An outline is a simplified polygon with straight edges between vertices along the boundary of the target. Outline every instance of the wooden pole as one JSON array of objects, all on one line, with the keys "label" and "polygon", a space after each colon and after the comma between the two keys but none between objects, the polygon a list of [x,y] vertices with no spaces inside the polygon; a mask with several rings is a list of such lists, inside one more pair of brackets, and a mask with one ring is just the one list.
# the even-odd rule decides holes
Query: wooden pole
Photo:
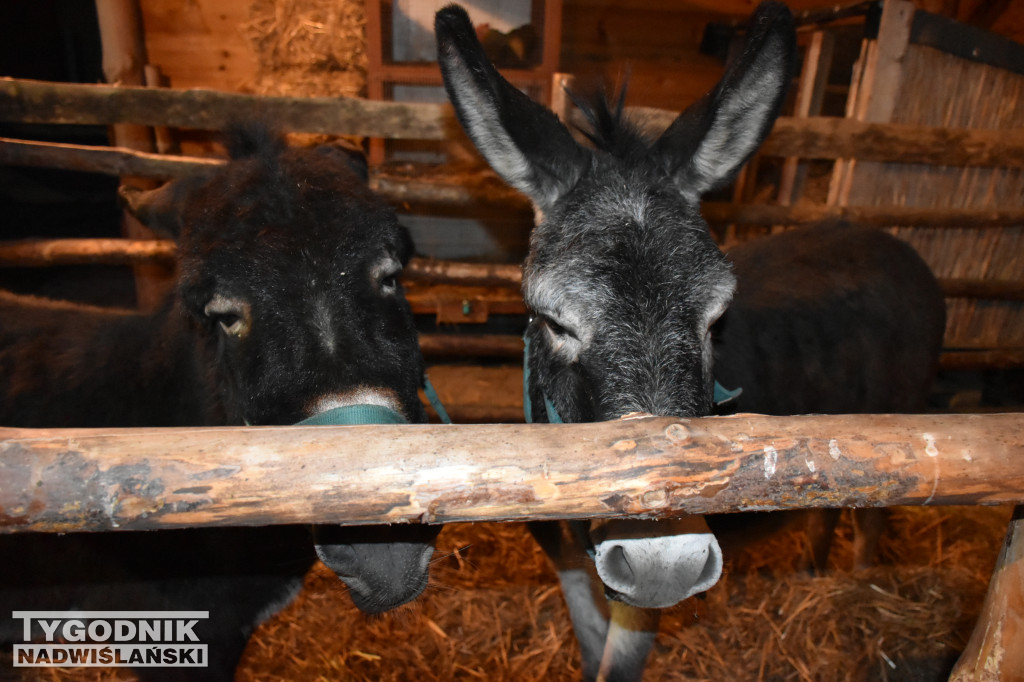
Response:
[{"label": "wooden pole", "polygon": [[380,524],[623,517],[661,518],[673,515],[815,507],[1024,503],[1024,422],[1019,415],[864,415],[777,417],[741,415],[698,419],[648,417],[589,424],[516,425],[176,428],[94,430],[74,429],[0,429],[0,531],[100,530],[296,523]]},{"label": "wooden pole", "polygon": [[[804,60],[794,107],[794,117],[804,118],[821,115],[825,90],[828,84],[828,77],[832,62],[835,40],[833,34],[815,30],[804,53]],[[779,180],[778,203],[785,206],[795,204],[802,195],[807,173],[807,162],[797,157],[788,157],[784,162]]]},{"label": "wooden pole", "polygon": [[[1019,207],[995,208],[924,208],[900,206],[849,206],[740,204],[710,202],[702,204],[702,213],[709,222],[770,225],[804,225],[830,221],[840,221],[868,226],[887,227],[895,225],[929,227],[993,228],[1024,223],[1024,209]],[[105,148],[80,145],[46,143],[0,138],[0,163],[116,174],[131,174],[163,179],[176,177],[223,165],[222,159],[157,155],[120,148]],[[375,172],[371,174],[370,187],[394,203],[443,203],[463,205],[487,202],[506,202],[527,211],[530,202],[489,173],[471,175],[437,173],[402,177]]]},{"label": "wooden pole", "polygon": [[0,267],[44,267],[64,265],[132,265],[144,263],[159,263],[169,267],[176,261],[177,245],[171,240],[96,239],[81,238],[83,239],[27,240],[0,243]]},{"label": "wooden pole", "polygon": [[[273,97],[213,91],[58,83],[0,77],[0,121],[74,124],[105,124],[125,122],[218,131],[237,118],[260,117],[275,121],[284,131],[356,135],[402,139],[446,140],[454,116],[447,104],[380,102],[341,97],[329,98]],[[1024,163],[1024,129],[1005,130],[959,129],[861,121],[838,117],[780,118],[760,150],[761,154],[825,159],[856,158],[864,160],[947,165],[1021,167]],[[665,128],[679,113],[659,109],[631,108],[654,131]]]},{"label": "wooden pole", "polygon": [[701,211],[707,221],[716,224],[733,223],[760,225],[787,225],[792,226],[811,225],[827,222],[841,222],[872,227],[910,226],[917,227],[953,227],[982,229],[1021,224],[1024,213],[1024,209],[1018,207],[1002,209],[965,209],[951,208],[935,209],[900,206],[832,206],[804,204],[792,206],[782,206],[762,204],[733,204],[721,202],[702,203]]},{"label": "wooden pole", "polygon": [[1020,646],[1024,636],[1024,507],[1018,506],[1010,523],[1004,545],[999,557],[975,628],[950,677],[950,682],[988,682],[998,680],[1018,680],[1024,671],[1024,647]]},{"label": "wooden pole", "polygon": [[[146,86],[145,65],[147,61],[141,11],[138,0],[95,0],[102,46],[104,75],[107,82],[115,85]],[[142,310],[153,311],[160,305],[173,281],[173,270],[156,263],[133,263],[137,304]],[[153,131],[150,127],[129,122],[116,122],[111,127],[111,141],[114,146],[150,153],[155,149]],[[156,234],[126,210],[122,215],[122,235],[128,238],[144,240],[157,238]],[[150,190],[154,185],[151,179],[122,174],[121,184]]]},{"label": "wooden pole", "polygon": [[[177,245],[171,240],[70,239],[0,241],[0,266],[39,267],[62,265],[94,264],[117,265],[137,262],[156,261],[170,264],[175,261]],[[413,257],[402,274],[406,280],[418,283],[455,283],[467,286],[512,288],[518,289],[521,283],[521,267],[515,264],[473,263]]]},{"label": "wooden pole", "polygon": [[253,117],[271,120],[288,132],[326,133],[411,139],[445,139],[446,121],[454,118],[449,106],[440,104],[380,102],[344,97],[326,97],[314,98],[252,95],[197,89],[193,90],[57,83],[6,78],[0,78],[0,120],[21,122],[106,124],[124,122],[205,130],[221,130],[233,121]]},{"label": "wooden pole", "polygon": [[225,160],[216,158],[185,156],[173,156],[140,151],[123,147],[103,147],[62,143],[39,142],[6,138],[0,138],[0,163],[7,165],[56,168],[113,175],[132,175],[158,179],[170,179],[225,165]]}]

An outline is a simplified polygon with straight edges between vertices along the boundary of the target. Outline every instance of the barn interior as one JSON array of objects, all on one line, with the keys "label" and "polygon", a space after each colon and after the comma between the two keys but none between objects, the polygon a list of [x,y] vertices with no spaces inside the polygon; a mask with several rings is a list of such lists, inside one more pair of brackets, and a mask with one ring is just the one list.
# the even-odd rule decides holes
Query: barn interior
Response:
[{"label": "barn interior", "polygon": [[[800,567],[804,538],[795,528],[764,538],[742,538],[728,551],[725,576],[713,590],[667,611],[645,680],[945,680],[972,633],[1011,517],[1010,507],[894,507],[875,567],[852,569],[852,523],[844,516],[826,575],[810,575]],[[0,5],[0,77],[59,83],[114,83],[304,99],[334,97],[430,104],[446,102],[433,50],[432,17],[445,2],[413,0],[41,0]],[[1024,183],[1019,145],[986,161],[922,161],[926,151],[895,160],[762,151],[731,186],[705,198],[713,235],[723,249],[829,215],[886,229],[913,245],[939,278],[947,297],[947,336],[929,407],[934,412],[1019,412],[1024,404]],[[322,565],[313,569],[298,600],[258,628],[236,677],[240,680],[579,680],[580,660],[555,574],[521,523],[483,523],[448,526],[440,537],[428,590],[420,600],[386,616],[368,617],[353,607],[342,584]],[[528,314],[519,292],[519,265],[528,251],[534,211],[491,172],[461,131],[449,126],[442,139],[388,139],[355,134],[292,133],[295,143],[329,143],[361,148],[368,157],[372,186],[392,200],[416,244],[418,268],[405,279],[431,378],[455,423],[522,423],[522,334]],[[799,69],[782,115],[1003,133],[1018,141],[1024,122],[1024,1],[913,0],[918,19],[895,28],[880,2],[786,1],[798,18]],[[683,110],[715,85],[754,5],[750,0],[474,0],[465,2],[492,57],[515,84],[571,122],[574,112],[566,91],[627,88],[627,104],[638,112]],[[152,308],[166,291],[174,254],[128,265],[113,257],[44,258],[24,245],[74,238],[156,238],[124,217],[115,197],[120,182],[152,184],[154,180],[26,162],[0,143],[0,289],[108,306]],[[0,139],[117,147],[188,157],[224,156],[215,129],[36,121],[0,105]],[[16,680],[135,679],[125,668],[24,671]]]}]

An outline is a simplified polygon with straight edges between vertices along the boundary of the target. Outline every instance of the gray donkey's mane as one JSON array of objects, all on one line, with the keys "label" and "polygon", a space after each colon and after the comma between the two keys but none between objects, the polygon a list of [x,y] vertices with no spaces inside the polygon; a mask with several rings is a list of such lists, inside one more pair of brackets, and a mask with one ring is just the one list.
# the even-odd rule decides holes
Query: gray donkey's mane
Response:
[{"label": "gray donkey's mane", "polygon": [[624,85],[612,97],[603,88],[592,94],[585,95],[568,91],[569,96],[585,118],[587,125],[576,127],[597,149],[628,162],[638,162],[649,157],[654,150],[654,139],[642,129],[640,124],[626,116],[624,105],[628,86]]}]

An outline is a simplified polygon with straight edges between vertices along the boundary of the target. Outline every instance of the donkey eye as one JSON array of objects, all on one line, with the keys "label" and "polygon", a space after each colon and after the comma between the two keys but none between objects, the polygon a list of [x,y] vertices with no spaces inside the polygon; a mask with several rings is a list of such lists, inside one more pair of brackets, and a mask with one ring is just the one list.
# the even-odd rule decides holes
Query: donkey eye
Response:
[{"label": "donkey eye", "polygon": [[572,336],[572,334],[562,325],[548,317],[542,319],[552,333],[557,336]]}]

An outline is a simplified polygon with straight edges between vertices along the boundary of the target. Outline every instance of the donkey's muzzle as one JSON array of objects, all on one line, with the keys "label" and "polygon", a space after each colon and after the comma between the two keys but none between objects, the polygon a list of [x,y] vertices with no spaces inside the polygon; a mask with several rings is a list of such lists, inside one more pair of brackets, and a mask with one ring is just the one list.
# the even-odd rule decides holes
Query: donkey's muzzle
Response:
[{"label": "donkey's muzzle", "polygon": [[[440,528],[415,524],[404,525],[343,527],[321,525],[313,527],[313,541],[318,558],[348,586],[353,603],[365,613],[381,613],[411,601],[420,595],[428,583],[429,565]],[[391,406],[398,403],[387,391],[360,388],[348,395],[326,397],[318,402],[319,412],[299,423],[311,425],[407,424],[406,418]]]},{"label": "donkey's muzzle", "polygon": [[595,550],[594,559],[597,571],[611,598],[640,608],[666,608],[712,587],[720,577],[723,563],[721,548],[701,516],[688,516],[678,519],[659,521],[631,520],[612,520],[596,526],[591,532]]}]

